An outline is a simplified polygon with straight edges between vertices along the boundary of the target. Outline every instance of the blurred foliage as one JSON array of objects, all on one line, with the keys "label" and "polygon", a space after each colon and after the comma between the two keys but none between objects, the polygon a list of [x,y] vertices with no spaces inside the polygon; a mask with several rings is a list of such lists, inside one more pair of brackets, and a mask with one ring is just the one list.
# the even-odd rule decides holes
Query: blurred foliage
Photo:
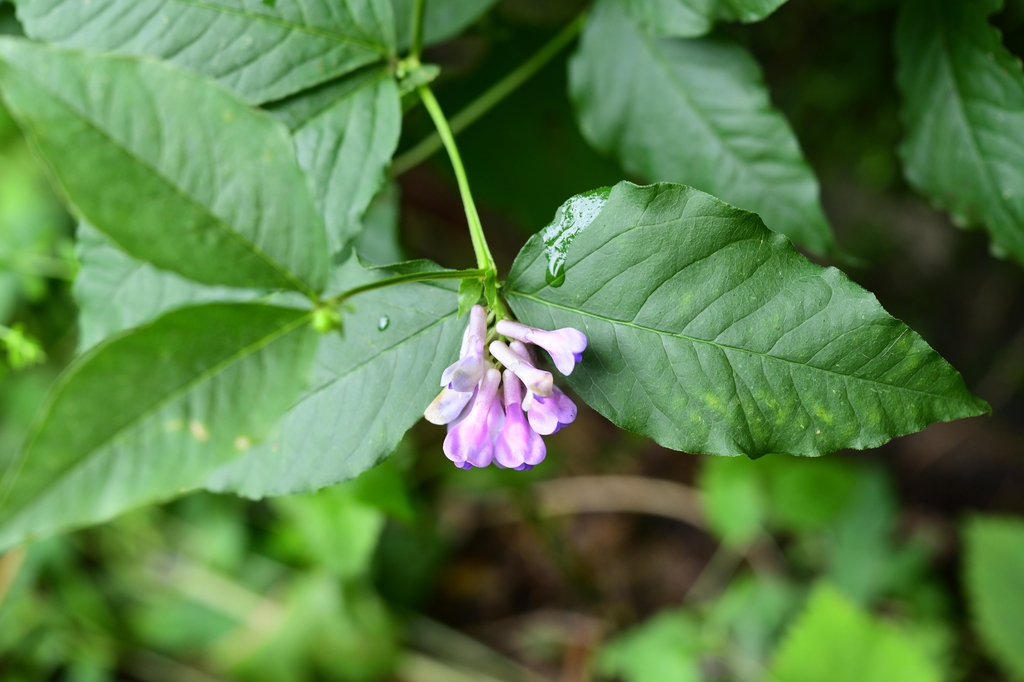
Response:
[{"label": "blurred foliage", "polygon": [[1024,609],[1024,522],[1019,519],[988,517],[974,517],[965,525],[964,538],[966,544],[965,579],[976,629],[985,646],[1014,679],[1024,679]]},{"label": "blurred foliage", "polygon": [[[918,447],[927,455],[916,476],[962,442],[979,441],[976,452],[998,452],[949,470],[947,484],[922,491],[890,459],[840,456],[822,460],[697,458],[667,453],[584,414],[574,436],[553,437],[548,462],[525,475],[495,470],[456,471],[444,461],[436,434],[414,430],[393,458],[351,482],[313,494],[260,502],[203,494],[126,515],[109,525],[39,542],[0,557],[0,680],[25,681],[405,680],[409,682],[617,678],[626,682],[872,680],[1024,680],[1024,527],[1019,519],[975,516],[963,526],[963,554],[948,534],[967,507],[1018,514],[1023,507],[1013,472],[1021,447],[1017,344],[1024,280],[1017,271],[987,258],[984,238],[960,233],[909,197],[894,150],[900,137],[891,45],[895,0],[792,0],[762,24],[722,28],[753,51],[763,66],[773,100],[787,116],[823,185],[827,207],[844,247],[874,265],[856,277],[875,281],[882,303],[962,361],[972,383],[991,371],[1008,386],[1000,428],[984,432],[941,431]],[[8,339],[0,364],[0,469],[11,465],[34,413],[74,346],[74,315],[66,285],[74,273],[69,220],[46,186],[42,171],[7,116],[0,110],[0,326],[37,341],[46,363],[20,369]],[[499,258],[507,258],[569,195],[622,179],[618,164],[593,152],[578,133],[567,98],[564,54],[460,136],[460,146]],[[427,52],[443,69],[436,88],[446,110],[452,113],[522,61],[581,8],[578,2],[504,0],[461,38]],[[570,520],[545,516],[542,499],[549,478],[609,474],[674,480],[698,489],[707,528],[627,515],[579,514]],[[442,156],[403,177],[371,209],[390,234],[398,218],[408,253],[459,266],[462,210]],[[1013,0],[997,19],[1009,49],[1024,54],[1024,3]],[[413,108],[403,145],[408,148],[430,129],[422,110]],[[422,613],[461,628],[490,647],[471,646],[444,628],[423,625]],[[399,259],[389,240],[364,248],[379,262]],[[949,491],[959,477],[979,481],[966,502]],[[9,5],[0,4],[0,32],[17,32]]]}]

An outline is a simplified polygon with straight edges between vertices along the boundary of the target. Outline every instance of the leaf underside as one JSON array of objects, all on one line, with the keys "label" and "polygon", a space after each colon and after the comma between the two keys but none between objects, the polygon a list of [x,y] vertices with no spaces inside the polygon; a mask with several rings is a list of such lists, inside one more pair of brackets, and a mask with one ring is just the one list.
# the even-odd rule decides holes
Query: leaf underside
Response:
[{"label": "leaf underside", "polygon": [[[989,407],[967,391],[960,375],[907,326],[887,314],[873,296],[833,268],[820,268],[796,252],[784,237],[768,231],[756,215],[735,208],[692,188],[669,184],[642,187],[620,182],[590,224],[571,224],[575,238],[566,247],[549,228],[531,239],[515,261],[506,290],[510,305],[523,322],[543,328],[575,327],[587,333],[591,345],[567,382],[586,402],[623,428],[643,434],[672,449],[723,455],[782,453],[813,456],[845,448],[870,448],[934,422],[984,414]],[[564,256],[564,285],[549,286],[548,258]]]},{"label": "leaf underside", "polygon": [[205,284],[301,291],[310,295],[324,286],[329,265],[324,230],[286,128],[267,114],[252,109],[212,82],[165,64],[128,57],[71,51],[10,38],[0,40],[0,79],[4,100],[51,169],[54,178],[78,214],[135,257]]},{"label": "leaf underside", "polygon": [[650,33],[657,35],[688,37],[698,37],[704,35],[719,21],[739,21],[748,23],[763,20],[787,0],[617,0],[626,8],[641,28]]},{"label": "leaf underside", "polygon": [[833,238],[819,201],[819,187],[785,118],[772,106],[758,64],[742,46],[723,38],[683,39],[659,38],[646,34],[614,0],[603,0],[594,8],[569,67],[570,89],[582,133],[595,148],[616,157],[627,171],[653,181],[683,182],[719,197],[735,205],[759,213],[768,226],[817,253],[834,250]]},{"label": "leaf underside", "polygon": [[389,0],[276,0],[272,3],[247,0],[31,0],[16,0],[18,16],[29,37],[65,46],[159,57],[215,78],[253,105],[278,99],[389,57],[395,50],[393,19]]},{"label": "leaf underside", "polygon": [[324,218],[331,253],[339,252],[360,234],[362,216],[386,180],[385,172],[397,147],[401,130],[402,111],[397,85],[386,68],[373,68],[337,82],[300,95],[275,106],[272,110],[292,131],[300,166],[312,180],[317,205]]},{"label": "leaf underside", "polygon": [[78,360],[54,386],[17,465],[8,471],[0,489],[0,548],[55,531],[103,521],[131,507],[170,498],[198,486],[217,465],[256,444],[305,387],[317,341],[305,311],[254,304],[214,304],[174,311],[151,324],[109,339]]},{"label": "leaf underside", "polygon": [[437,383],[444,368],[456,359],[465,322],[457,319],[457,293],[450,282],[404,284],[360,294],[348,302],[354,309],[345,313],[343,331],[324,336],[315,360],[311,386],[285,417],[272,438],[258,448],[217,470],[205,485],[217,492],[230,491],[252,498],[309,491],[356,476],[392,453],[407,430],[421,418],[423,411],[441,388]]},{"label": "leaf underside", "polygon": [[965,226],[982,225],[990,232],[994,249],[1024,264],[1024,71],[1019,60],[1003,46],[999,32],[988,24],[987,17],[1003,5],[999,0],[909,0],[903,3],[897,27],[897,79],[903,98],[902,116],[907,136],[900,148],[907,180]]},{"label": "leaf underside", "polygon": [[169,311],[188,306],[214,302],[244,302],[259,299],[266,292],[250,289],[205,286],[133,258],[119,249],[100,232],[86,223],[79,223],[76,237],[76,251],[79,267],[73,286],[74,296],[79,308],[78,325],[79,351],[85,351],[113,334],[149,323]]}]

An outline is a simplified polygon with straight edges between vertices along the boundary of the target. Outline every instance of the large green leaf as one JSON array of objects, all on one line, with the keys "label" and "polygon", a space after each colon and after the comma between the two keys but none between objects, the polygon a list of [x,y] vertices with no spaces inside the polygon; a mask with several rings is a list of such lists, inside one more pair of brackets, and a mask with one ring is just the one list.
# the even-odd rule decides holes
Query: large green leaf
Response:
[{"label": "large green leaf", "polygon": [[205,286],[133,258],[113,245],[107,237],[85,222],[78,226],[76,251],[80,265],[74,284],[74,295],[79,307],[79,350],[86,350],[115,333],[147,323],[171,310],[207,302],[252,301],[264,295],[260,290]]},{"label": "large green leaf", "polygon": [[619,0],[643,29],[651,34],[690,37],[701,36],[708,32],[717,21],[729,21],[754,22],[762,20],[783,4],[787,0]]},{"label": "large green leaf", "polygon": [[983,224],[991,234],[994,248],[1024,263],[1024,76],[1020,60],[1003,47],[999,33],[985,19],[1002,6],[1001,0],[906,0],[898,20],[896,47],[898,63],[897,78],[903,97],[903,117],[907,136],[900,150],[907,179],[964,226]]},{"label": "large green leaf", "polygon": [[718,37],[693,40],[656,38],[644,33],[614,0],[602,0],[589,19],[569,68],[570,88],[582,134],[599,150],[616,156],[627,171],[653,181],[681,182],[716,195],[735,205],[759,213],[768,226],[818,253],[834,249],[832,234],[819,204],[819,187],[785,118],[772,106],[757,63],[740,45]]},{"label": "large green leaf", "polygon": [[263,438],[305,386],[317,340],[306,311],[241,303],[208,305],[175,311],[147,326],[105,341],[76,362],[55,385],[16,466],[9,470],[0,493],[0,548],[59,530],[103,521],[130,507],[174,496],[198,485],[220,463],[235,456]]},{"label": "large green leaf", "polygon": [[457,320],[457,284],[438,282],[405,284],[367,292],[349,300],[342,333],[324,336],[316,357],[311,387],[288,413],[274,436],[245,456],[226,465],[212,476],[206,486],[214,491],[232,491],[250,497],[306,492],[354,477],[394,451],[405,432],[420,419],[425,408],[440,390],[439,381],[443,369],[457,357],[465,320]]},{"label": "large green leaf", "polygon": [[[423,37],[425,46],[441,42],[460,33],[493,6],[497,0],[427,0],[425,4],[423,23]],[[411,43],[411,20],[413,0],[391,0],[395,19],[398,44],[404,48]]]},{"label": "large green leaf", "polygon": [[772,665],[770,678],[778,682],[819,682],[824,679],[833,682],[940,682],[944,678],[937,666],[908,634],[870,616],[833,588],[823,584],[814,589],[804,612],[793,625],[785,637]]},{"label": "large green leaf", "polygon": [[7,104],[43,157],[77,212],[134,256],[204,283],[246,287],[295,289],[309,294],[324,287],[329,264],[324,229],[285,127],[266,114],[251,109],[215,84],[166,64],[128,57],[69,51],[18,39],[0,40],[0,84]]},{"label": "large green leaf", "polygon": [[528,324],[549,329],[570,326],[586,332],[590,342],[583,361],[566,380],[585,401],[621,427],[650,436],[669,448],[710,454],[759,456],[768,453],[816,455],[844,448],[868,448],[921,429],[931,422],[984,414],[989,407],[967,391],[960,375],[907,326],[887,314],[873,296],[833,268],[822,268],[805,259],[781,236],[768,231],[755,214],[737,209],[693,188],[668,183],[643,187],[622,182],[614,188],[576,197],[560,209],[553,224],[530,239],[515,261],[505,293],[517,316]]},{"label": "large green leaf", "polygon": [[16,0],[19,17],[29,37],[67,46],[156,56],[214,77],[252,103],[260,103],[281,98],[385,58],[394,53],[395,43],[392,12],[389,0],[276,0],[267,3],[260,0],[73,0]]},{"label": "large green leaf", "polygon": [[396,182],[392,181],[386,184],[367,209],[362,220],[363,229],[353,245],[359,256],[371,263],[382,265],[396,263],[405,259],[400,234],[400,188]]},{"label": "large green leaf", "polygon": [[975,628],[986,647],[1001,665],[1016,679],[1024,679],[1024,521],[1017,519],[990,517],[975,517],[965,526],[965,581]]},{"label": "large green leaf", "polygon": [[313,180],[317,203],[324,217],[330,250],[338,252],[361,231],[361,217],[385,181],[385,171],[398,144],[402,115],[398,86],[385,68],[369,70],[286,101],[273,110],[292,131],[301,167]]}]

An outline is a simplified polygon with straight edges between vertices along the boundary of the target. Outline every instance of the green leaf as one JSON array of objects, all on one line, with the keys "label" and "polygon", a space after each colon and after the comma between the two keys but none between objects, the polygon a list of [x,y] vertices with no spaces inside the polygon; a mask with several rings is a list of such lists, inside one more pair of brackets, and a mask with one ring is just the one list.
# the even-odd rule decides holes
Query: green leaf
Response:
[{"label": "green leaf", "polygon": [[744,459],[724,458],[712,458],[704,461],[700,472],[699,485],[704,501],[704,513],[709,527],[725,544],[735,547],[745,547],[766,529],[769,513],[769,499],[763,483],[758,475],[756,463]]},{"label": "green leaf", "polygon": [[[771,575],[758,576],[742,575],[731,580],[723,593],[710,605],[702,632],[707,636],[713,636],[730,641],[747,655],[745,661],[735,656],[731,657],[733,664],[759,668],[782,631],[799,609],[805,596],[801,587]],[[751,679],[736,670],[736,679]],[[760,679],[762,671],[758,670],[752,679]],[[731,461],[716,457],[716,461]]]},{"label": "green leaf", "polygon": [[1018,519],[976,516],[967,523],[964,530],[965,550],[965,580],[974,626],[987,650],[1014,679],[1024,679],[1024,521]]},{"label": "green leaf", "polygon": [[397,146],[401,128],[401,107],[397,85],[386,69],[372,69],[283,102],[271,110],[292,130],[301,168],[313,179],[317,205],[324,217],[329,247],[332,253],[338,252],[361,232],[361,219],[374,197],[385,183],[385,171]]},{"label": "green leaf", "polygon": [[705,512],[709,526],[725,543],[738,547],[746,545],[760,533],[771,528],[796,533],[801,533],[822,528],[839,517],[849,506],[860,477],[855,469],[841,460],[808,460],[769,455],[754,461],[743,458],[710,458],[703,462],[699,483],[704,496]]},{"label": "green leaf", "polygon": [[771,669],[772,678],[778,682],[819,682],[825,679],[834,682],[940,682],[942,676],[938,668],[920,649],[912,637],[890,625],[873,618],[831,587],[823,584],[813,590],[804,612],[791,627],[780,646]]},{"label": "green leaf", "polygon": [[644,34],[614,0],[599,1],[584,30],[578,50],[569,63],[570,89],[583,135],[597,150],[616,156],[627,171],[653,181],[669,181],[689,184],[738,206],[759,213],[768,226],[819,254],[835,250],[833,237],[820,205],[818,181],[804,160],[797,141],[785,118],[772,106],[757,63],[742,47],[723,38],[713,37],[695,40],[657,38]]},{"label": "green leaf", "polygon": [[[498,0],[426,0],[423,21],[423,38],[425,46],[442,42],[457,35],[477,20],[495,4]],[[391,0],[395,18],[397,39],[401,49],[407,49],[411,40],[411,20],[413,0]]]},{"label": "green leaf", "polygon": [[461,280],[458,293],[458,315],[460,318],[469,312],[480,300],[484,294],[484,283],[482,279],[470,279]]},{"label": "green leaf", "polygon": [[84,351],[115,333],[145,324],[172,310],[209,302],[253,301],[264,295],[260,290],[205,286],[133,258],[116,247],[100,232],[83,221],[78,227],[76,250],[80,265],[72,290],[79,307],[79,350]]},{"label": "green leaf", "polygon": [[891,592],[896,574],[909,548],[895,546],[894,538],[897,515],[897,505],[892,485],[881,471],[871,471],[863,474],[847,510],[825,534],[828,551],[826,574],[830,582],[858,603],[868,604]]},{"label": "green leaf", "polygon": [[19,464],[10,469],[0,492],[0,547],[6,548],[24,540],[73,527],[104,521],[131,507],[169,498],[199,485],[214,468],[262,439],[304,388],[318,337],[309,327],[307,311],[252,304],[213,304],[171,312],[152,324],[105,341],[76,362],[55,385],[28,438]]},{"label": "green leaf", "polygon": [[955,221],[963,226],[984,225],[991,235],[994,248],[1024,264],[1024,145],[1024,75],[1020,60],[1003,47],[999,33],[985,19],[1002,6],[1001,0],[908,0],[903,2],[896,33],[897,79],[903,98],[902,116],[907,135],[900,149],[907,180],[952,215]]},{"label": "green leaf", "polygon": [[618,0],[629,12],[642,29],[651,34],[668,36],[695,37],[704,35],[719,21],[731,22],[738,21],[748,23],[763,20],[787,0]]},{"label": "green leaf", "polygon": [[16,0],[18,15],[29,37],[66,46],[159,57],[215,78],[253,104],[279,99],[388,57],[396,52],[392,15],[389,0],[276,0],[272,5],[245,0]]},{"label": "green leaf", "polygon": [[355,252],[368,262],[380,265],[402,261],[405,257],[400,238],[400,189],[397,183],[389,181],[371,203],[365,212],[362,221],[364,227],[354,243]]},{"label": "green leaf", "polygon": [[[423,411],[440,390],[439,381],[443,369],[457,358],[465,322],[457,319],[457,295],[454,281],[403,284],[362,293],[348,300],[343,333],[324,336],[314,363],[314,376],[309,390],[288,413],[272,439],[214,473],[206,487],[217,492],[232,491],[251,498],[311,491],[358,475],[392,453],[407,430],[421,418]],[[374,276],[384,277],[387,273],[375,271]]]},{"label": "green leaf", "polygon": [[700,682],[706,678],[701,674],[700,657],[701,650],[700,629],[692,616],[682,611],[669,611],[657,615],[648,622],[617,636],[604,646],[599,655],[597,665],[599,672],[604,675],[620,677],[627,682]]},{"label": "green leaf", "polygon": [[277,543],[284,544],[289,556],[308,564],[325,567],[341,580],[349,580],[366,574],[386,520],[382,512],[357,498],[350,486],[334,486],[309,495],[293,495],[275,498],[273,506],[284,517],[275,536]]},{"label": "green leaf", "polygon": [[767,230],[756,215],[737,209],[693,188],[669,184],[642,187],[620,182],[605,200],[598,194],[576,196],[560,209],[553,224],[530,239],[515,261],[504,293],[517,316],[527,324],[545,328],[575,327],[588,335],[589,347],[567,383],[590,405],[622,428],[649,436],[670,449],[725,455],[783,453],[813,456],[843,448],[869,448],[936,422],[988,413],[988,405],[968,392],[960,375],[907,326],[887,314],[873,297],[834,268],[820,268],[797,253],[785,238]]},{"label": "green leaf", "polygon": [[252,110],[212,83],[171,66],[150,61],[57,49],[19,39],[4,39],[0,41],[0,84],[7,104],[50,167],[54,177],[79,214],[133,256],[206,284],[298,290],[310,295],[324,287],[329,265],[323,228],[285,127],[264,113]]}]

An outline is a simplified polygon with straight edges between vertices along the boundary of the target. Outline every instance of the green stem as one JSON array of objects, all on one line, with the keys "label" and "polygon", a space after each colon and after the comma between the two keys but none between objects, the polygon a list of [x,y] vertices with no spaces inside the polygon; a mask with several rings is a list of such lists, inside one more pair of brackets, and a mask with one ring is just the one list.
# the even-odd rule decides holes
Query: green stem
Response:
[{"label": "green stem", "polygon": [[413,0],[413,4],[411,22],[411,28],[412,32],[409,56],[418,61],[422,51],[423,37],[424,12],[425,0]]},{"label": "green stem", "polygon": [[324,303],[331,306],[335,306],[358,294],[373,290],[410,282],[465,279],[482,277],[485,272],[482,268],[465,270],[408,273],[379,280],[355,287],[325,300]]},{"label": "green stem", "polygon": [[[512,72],[495,84],[450,119],[450,127],[454,134],[458,134],[480,118],[534,75],[563,49],[580,32],[586,17],[585,11],[579,15],[536,53]],[[440,134],[435,132],[395,159],[391,169],[391,175],[397,176],[420,164],[441,149],[444,143]]]},{"label": "green stem", "polygon": [[422,85],[417,88],[418,93],[433,121],[440,137],[447,151],[456,176],[468,223],[478,266],[481,270],[496,271],[496,267],[484,235],[481,222],[471,194],[466,173],[449,124],[437,100],[428,86]]}]

